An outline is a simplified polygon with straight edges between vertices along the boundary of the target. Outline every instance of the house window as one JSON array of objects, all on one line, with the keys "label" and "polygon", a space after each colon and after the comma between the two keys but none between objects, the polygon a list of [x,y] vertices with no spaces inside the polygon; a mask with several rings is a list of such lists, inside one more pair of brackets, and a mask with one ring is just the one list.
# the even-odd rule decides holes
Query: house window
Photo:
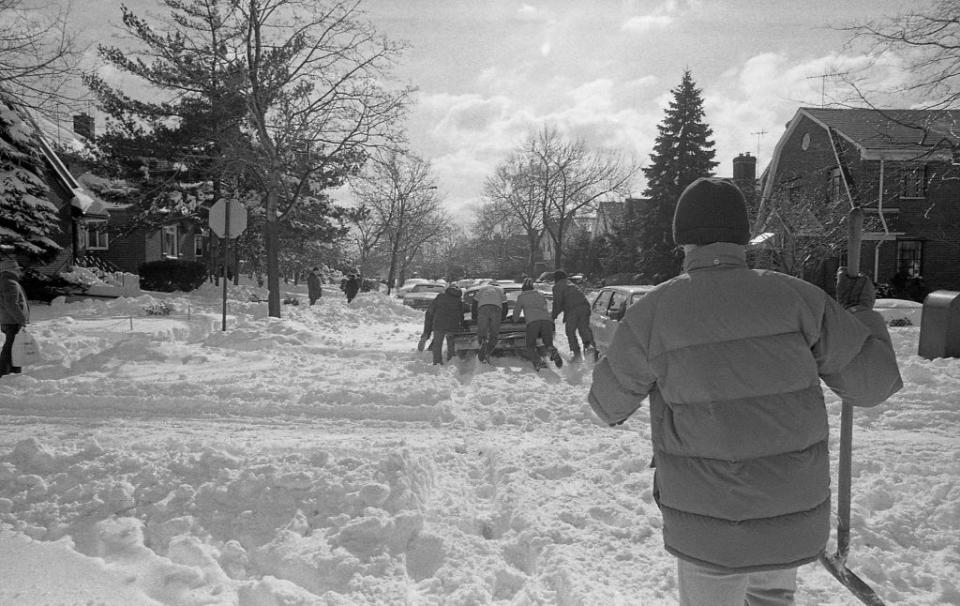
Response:
[{"label": "house window", "polygon": [[910,277],[916,277],[921,275],[923,240],[897,240],[897,264],[898,270]]},{"label": "house window", "polygon": [[177,258],[180,256],[179,249],[179,243],[178,230],[176,225],[162,227],[161,246],[161,254],[166,257],[171,258]]},{"label": "house window", "polygon": [[199,230],[194,233],[194,255],[196,259],[202,258],[205,252],[206,248],[206,241],[207,237],[204,232]]},{"label": "house window", "polygon": [[901,178],[901,198],[921,198],[925,197],[926,191],[926,169],[925,165],[909,165],[903,167]]},{"label": "house window", "polygon": [[834,167],[830,173],[828,187],[828,198],[831,203],[839,203],[844,199],[845,190],[843,180],[842,170],[838,167]]},{"label": "house window", "polygon": [[84,221],[83,237],[86,240],[85,247],[90,250],[106,250],[109,246],[109,239],[106,227],[106,221]]}]

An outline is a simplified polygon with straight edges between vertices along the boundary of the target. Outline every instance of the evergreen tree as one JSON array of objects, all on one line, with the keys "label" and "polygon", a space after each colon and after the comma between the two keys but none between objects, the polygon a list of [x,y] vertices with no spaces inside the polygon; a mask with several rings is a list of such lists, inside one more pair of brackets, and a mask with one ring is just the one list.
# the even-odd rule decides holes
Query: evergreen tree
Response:
[{"label": "evergreen tree", "polygon": [[648,184],[643,195],[651,201],[642,214],[637,242],[640,256],[638,270],[658,282],[679,274],[682,264],[682,253],[673,242],[672,221],[678,198],[684,188],[697,178],[710,175],[718,163],[714,159],[712,131],[705,123],[701,90],[696,87],[690,71],[686,70],[679,86],[671,91],[674,96],[670,103],[664,120],[658,127],[659,132],[651,156],[651,164],[643,169]]},{"label": "evergreen tree", "polygon": [[38,260],[49,260],[62,248],[49,237],[59,230],[58,208],[47,200],[48,187],[45,178],[45,161],[37,139],[38,135],[27,117],[15,105],[4,96],[0,95],[0,251],[5,255],[21,255]]},{"label": "evergreen tree", "polygon": [[[203,221],[208,204],[229,192],[221,191],[224,181],[236,185],[243,148],[248,147],[239,129],[247,110],[238,89],[239,72],[231,63],[230,51],[238,32],[227,24],[235,8],[223,0],[162,0],[162,4],[170,9],[169,21],[156,28],[126,7],[121,7],[124,28],[140,44],[135,56],[117,47],[99,46],[99,55],[120,71],[137,77],[152,92],[149,100],[139,100],[109,85],[95,73],[84,79],[98,99],[102,110],[108,115],[108,131],[97,140],[107,160],[113,167],[114,175],[136,185],[134,197],[123,201],[137,203],[138,213],[131,227],[146,225],[156,227],[169,221],[172,216],[191,216]],[[197,183],[208,183],[208,187],[197,188]]]}]

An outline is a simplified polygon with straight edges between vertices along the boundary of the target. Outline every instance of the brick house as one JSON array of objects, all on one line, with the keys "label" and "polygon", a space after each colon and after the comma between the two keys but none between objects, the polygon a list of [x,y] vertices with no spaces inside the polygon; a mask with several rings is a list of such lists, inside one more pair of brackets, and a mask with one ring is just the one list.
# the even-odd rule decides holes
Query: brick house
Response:
[{"label": "brick house", "polygon": [[[122,229],[134,220],[136,212],[132,205],[110,202],[111,194],[130,187],[124,183],[97,176],[96,166],[71,153],[66,153],[68,171],[77,175],[76,179],[105,213],[89,218],[79,237],[86,243],[82,254],[78,258],[79,264],[95,264],[136,274],[140,265],[145,262],[171,258],[202,261],[206,259],[209,238],[205,228],[192,219],[185,217],[173,217],[160,228],[137,227],[130,230]],[[72,117],[72,128],[59,124],[48,123],[46,130],[55,147],[68,150],[90,145],[95,137],[95,121],[91,115],[79,114]]]},{"label": "brick house", "polygon": [[[930,289],[960,290],[960,138],[956,135],[960,111],[800,108],[788,123],[762,179],[762,188],[753,231],[757,237],[784,237],[784,224],[790,223],[791,238],[804,239],[824,238],[832,230],[836,236],[852,203],[862,206],[865,214],[864,242],[861,251],[861,269],[880,283],[889,283],[899,271],[900,278],[919,282],[920,277]],[[804,268],[803,277],[831,291],[839,254]],[[787,213],[792,213],[791,221],[783,221]]]}]

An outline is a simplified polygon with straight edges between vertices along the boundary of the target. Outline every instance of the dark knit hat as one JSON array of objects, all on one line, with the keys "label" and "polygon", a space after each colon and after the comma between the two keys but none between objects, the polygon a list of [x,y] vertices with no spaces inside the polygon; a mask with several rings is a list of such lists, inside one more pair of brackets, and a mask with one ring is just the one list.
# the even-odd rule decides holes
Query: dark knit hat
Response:
[{"label": "dark knit hat", "polygon": [[553,277],[555,281],[559,281],[566,278],[567,276],[566,272],[562,270],[559,269],[555,271],[554,270]]},{"label": "dark knit hat", "polygon": [[727,179],[708,177],[704,177],[696,180],[683,191],[678,201],[673,221],[673,237],[677,245],[689,244],[704,245],[716,242],[726,242],[745,245],[750,241],[750,231],[744,196],[738,187]]}]

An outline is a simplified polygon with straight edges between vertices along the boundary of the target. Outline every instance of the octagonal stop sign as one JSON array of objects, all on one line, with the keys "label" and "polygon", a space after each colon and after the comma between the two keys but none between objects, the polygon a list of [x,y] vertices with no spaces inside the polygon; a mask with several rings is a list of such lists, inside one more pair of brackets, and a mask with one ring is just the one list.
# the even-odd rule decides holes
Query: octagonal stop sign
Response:
[{"label": "octagonal stop sign", "polygon": [[233,200],[228,200],[221,198],[209,209],[209,225],[212,231],[220,238],[224,238],[227,231],[227,212],[229,203],[229,238],[235,238],[241,234],[246,228],[247,224],[247,212],[245,207],[239,201]]}]

